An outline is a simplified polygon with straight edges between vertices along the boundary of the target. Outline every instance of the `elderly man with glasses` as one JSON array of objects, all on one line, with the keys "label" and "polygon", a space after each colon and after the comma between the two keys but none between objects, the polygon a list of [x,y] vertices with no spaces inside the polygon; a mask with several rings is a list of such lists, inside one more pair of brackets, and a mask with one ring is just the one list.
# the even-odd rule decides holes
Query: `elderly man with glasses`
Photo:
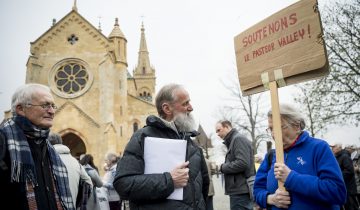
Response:
[{"label": "elderly man with glasses", "polygon": [[27,84],[18,88],[13,95],[11,106],[13,117],[9,119],[0,126],[0,159],[2,162],[0,172],[0,202],[2,206],[7,206],[11,209],[24,210],[31,210],[35,209],[42,210],[73,210],[75,209],[69,186],[67,169],[54,149],[47,140],[52,125],[56,107],[50,89],[46,86],[39,84]]}]

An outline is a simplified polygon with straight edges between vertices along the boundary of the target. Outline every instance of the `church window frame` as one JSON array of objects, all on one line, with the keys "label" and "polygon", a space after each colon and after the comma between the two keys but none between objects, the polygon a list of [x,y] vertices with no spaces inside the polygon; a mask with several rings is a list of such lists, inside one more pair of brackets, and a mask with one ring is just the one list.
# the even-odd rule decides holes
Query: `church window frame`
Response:
[{"label": "church window frame", "polygon": [[67,41],[72,45],[76,44],[79,39],[75,34],[71,34],[68,38]]},{"label": "church window frame", "polygon": [[89,69],[89,65],[85,62],[79,59],[75,59],[66,59],[59,62],[53,66],[49,75],[49,85],[54,93],[59,96],[65,98],[75,98],[80,96],[87,92],[91,86],[93,81],[93,75]]}]

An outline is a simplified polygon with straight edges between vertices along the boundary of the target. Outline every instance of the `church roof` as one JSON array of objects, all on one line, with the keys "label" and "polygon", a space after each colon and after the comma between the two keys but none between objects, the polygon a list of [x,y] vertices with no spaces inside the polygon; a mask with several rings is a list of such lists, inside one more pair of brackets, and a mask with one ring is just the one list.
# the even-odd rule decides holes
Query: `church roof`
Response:
[{"label": "church roof", "polygon": [[44,33],[37,39],[33,42],[31,42],[31,54],[34,55],[36,51],[37,51],[41,48],[47,45],[48,42],[55,36],[60,33],[66,28],[68,24],[72,22],[76,22],[79,24],[83,25],[84,30],[87,30],[89,34],[97,34],[92,36],[94,37],[98,37],[96,40],[102,44],[106,48],[110,47],[109,46],[110,40],[95,27],[77,12],[77,10],[73,8],[68,14],[64,16],[61,20],[54,24]]}]

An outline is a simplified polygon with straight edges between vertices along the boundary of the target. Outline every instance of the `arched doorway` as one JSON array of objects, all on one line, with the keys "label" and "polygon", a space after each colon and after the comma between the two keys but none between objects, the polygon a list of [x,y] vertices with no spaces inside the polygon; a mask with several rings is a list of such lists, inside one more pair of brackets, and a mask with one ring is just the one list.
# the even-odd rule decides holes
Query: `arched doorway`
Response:
[{"label": "arched doorway", "polygon": [[69,147],[72,156],[73,156],[78,159],[79,159],[80,155],[86,153],[86,147],[82,139],[77,135],[73,133],[68,133],[63,136],[62,135],[63,143],[63,144]]}]

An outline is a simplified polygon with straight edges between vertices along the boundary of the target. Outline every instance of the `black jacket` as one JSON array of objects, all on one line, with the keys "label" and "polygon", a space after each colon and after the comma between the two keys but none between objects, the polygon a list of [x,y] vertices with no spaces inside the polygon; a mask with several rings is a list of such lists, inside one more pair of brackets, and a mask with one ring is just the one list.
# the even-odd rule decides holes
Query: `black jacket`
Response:
[{"label": "black jacket", "polygon": [[352,162],[349,152],[345,150],[341,150],[338,154],[335,155],[336,158],[340,167],[343,177],[346,187],[348,196],[349,195],[353,195],[357,194],[356,184],[354,168]]},{"label": "black jacket", "polygon": [[227,147],[228,151],[225,158],[225,163],[222,164],[220,170],[224,174],[225,182],[225,195],[231,195],[244,194],[249,193],[249,189],[247,185],[246,178],[255,175],[254,156],[253,148],[251,143],[246,137],[241,135],[237,130],[233,129],[224,137],[224,143]]},{"label": "black jacket", "polygon": [[[114,181],[114,187],[121,197],[130,201],[130,208],[133,210],[142,210],[146,209],[163,210],[205,210],[205,198],[207,197],[209,184],[209,178],[206,163],[201,149],[193,143],[190,137],[193,133],[184,133],[178,134],[173,130],[165,125],[159,117],[149,116],[146,122],[146,126],[134,133],[126,147],[123,157],[118,162],[116,175]],[[173,139],[183,139],[187,140],[187,149],[186,160],[190,162],[189,166],[189,181],[183,192],[183,201],[165,199],[174,191],[174,185],[170,173],[166,172],[161,174],[148,174],[144,175],[144,137],[153,137]]]}]

